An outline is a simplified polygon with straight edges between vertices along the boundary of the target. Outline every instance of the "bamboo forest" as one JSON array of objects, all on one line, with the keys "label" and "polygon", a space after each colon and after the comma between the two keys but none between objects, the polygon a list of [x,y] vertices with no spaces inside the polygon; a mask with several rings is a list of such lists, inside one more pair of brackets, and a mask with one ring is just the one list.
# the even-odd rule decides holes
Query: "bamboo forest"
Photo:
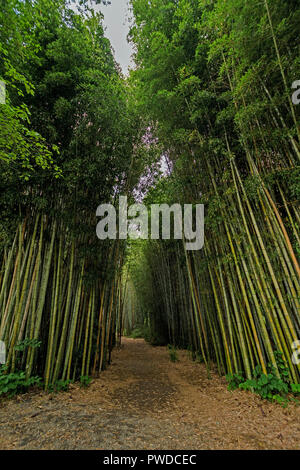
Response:
[{"label": "bamboo forest", "polygon": [[[0,450],[26,449],[71,450],[80,449],[300,449],[300,110],[300,6],[298,0],[0,0]],[[188,249],[186,233],[174,213],[184,207],[184,222],[201,207],[204,211],[202,247]],[[132,57],[128,71],[121,67],[106,27],[109,15],[119,33],[126,25]],[[165,229],[162,213],[158,213],[157,232],[153,237],[153,208],[169,208],[170,237]],[[122,236],[120,200],[126,200],[129,210]],[[103,215],[114,212],[113,236]],[[147,221],[146,236],[136,215],[143,213]]]}]

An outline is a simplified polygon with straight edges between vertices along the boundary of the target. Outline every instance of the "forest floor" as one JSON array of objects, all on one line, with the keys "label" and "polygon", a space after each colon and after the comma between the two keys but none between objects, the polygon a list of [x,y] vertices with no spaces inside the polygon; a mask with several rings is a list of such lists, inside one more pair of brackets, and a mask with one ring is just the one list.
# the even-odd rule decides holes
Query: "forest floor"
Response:
[{"label": "forest floor", "polygon": [[176,449],[300,449],[300,407],[292,403],[286,408],[262,400],[251,392],[238,391],[228,392],[226,381],[213,372],[208,380],[205,367],[190,360],[185,351],[178,351],[179,362],[171,363],[166,347],[151,347],[142,340],[125,338],[120,349],[114,351],[112,364],[87,388],[82,388],[78,385],[71,385],[69,391],[53,394],[31,392],[0,403],[0,449],[105,449],[109,450],[144,449],[157,449],[167,450]]}]

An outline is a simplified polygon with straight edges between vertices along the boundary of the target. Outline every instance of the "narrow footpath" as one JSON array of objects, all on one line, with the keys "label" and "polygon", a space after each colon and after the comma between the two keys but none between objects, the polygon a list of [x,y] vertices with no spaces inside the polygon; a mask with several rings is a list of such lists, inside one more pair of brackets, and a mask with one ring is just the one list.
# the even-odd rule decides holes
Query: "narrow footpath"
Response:
[{"label": "narrow footpath", "polygon": [[213,372],[208,380],[205,366],[191,361],[185,351],[179,351],[179,362],[171,363],[166,347],[152,347],[141,340],[124,338],[120,349],[114,351],[112,365],[86,389],[77,385],[71,385],[69,391],[53,394],[31,392],[0,403],[0,449],[107,449],[111,450],[142,449],[296,449],[300,449],[300,406],[292,404],[285,408],[262,400],[256,395],[238,390],[233,392],[228,391],[226,381]]}]

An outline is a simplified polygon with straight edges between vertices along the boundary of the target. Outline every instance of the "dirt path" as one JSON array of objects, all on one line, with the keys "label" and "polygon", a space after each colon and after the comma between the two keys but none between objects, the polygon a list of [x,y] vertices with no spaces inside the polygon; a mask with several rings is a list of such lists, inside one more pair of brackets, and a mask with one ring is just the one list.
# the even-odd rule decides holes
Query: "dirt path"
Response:
[{"label": "dirt path", "polygon": [[45,394],[27,394],[1,404],[0,411],[0,449],[156,449],[300,449],[300,407],[292,405],[285,409],[264,401],[250,393],[238,391],[229,393],[224,379],[213,373],[209,381],[204,367],[190,361],[184,351],[179,353],[180,362],[170,363],[166,348],[153,348],[141,340],[124,339],[122,348],[114,352],[112,365],[86,390],[76,385],[71,386],[70,391],[53,395]]}]

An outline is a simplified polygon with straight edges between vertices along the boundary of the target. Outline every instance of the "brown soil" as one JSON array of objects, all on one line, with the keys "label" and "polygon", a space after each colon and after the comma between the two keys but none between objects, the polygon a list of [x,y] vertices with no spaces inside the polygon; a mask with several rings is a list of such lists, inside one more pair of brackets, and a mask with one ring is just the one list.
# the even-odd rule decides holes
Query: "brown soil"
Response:
[{"label": "brown soil", "polygon": [[263,401],[256,395],[242,391],[228,392],[225,379],[212,372],[209,380],[204,366],[190,361],[185,351],[179,352],[179,362],[171,364],[165,347],[151,347],[142,340],[124,339],[122,348],[114,352],[113,363],[87,390],[75,385],[70,386],[70,391],[56,394],[30,393],[2,403],[0,407],[0,449],[106,449],[110,450],[143,449],[195,449],[300,449],[300,408],[293,403],[286,408]]}]

